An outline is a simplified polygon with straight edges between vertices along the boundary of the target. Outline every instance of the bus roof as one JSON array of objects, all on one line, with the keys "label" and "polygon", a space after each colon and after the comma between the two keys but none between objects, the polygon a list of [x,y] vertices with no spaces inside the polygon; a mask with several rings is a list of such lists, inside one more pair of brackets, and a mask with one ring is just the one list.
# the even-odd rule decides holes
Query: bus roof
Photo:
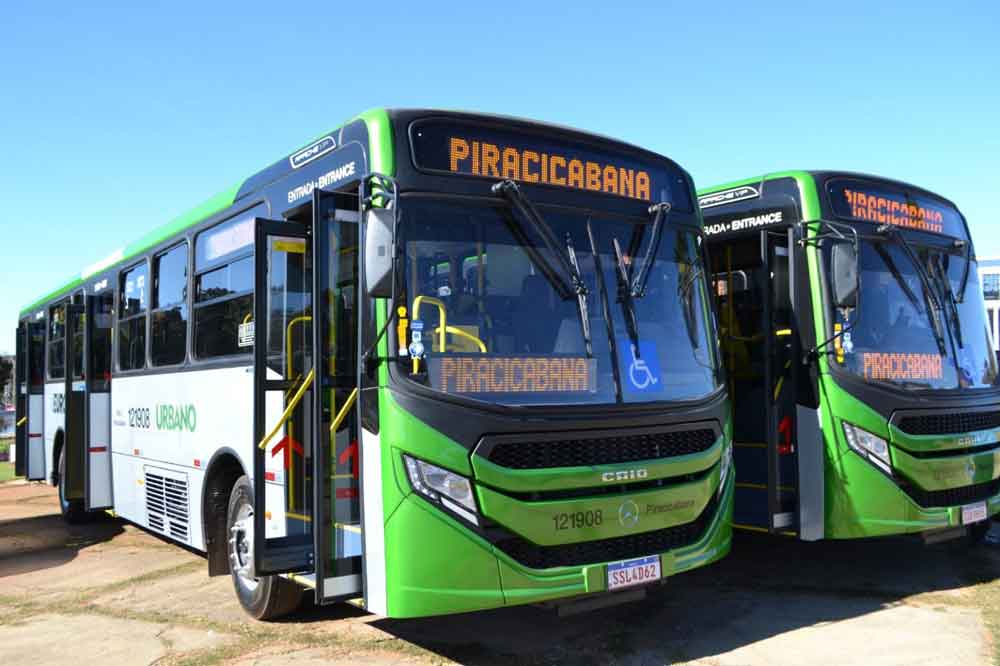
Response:
[{"label": "bus roof", "polygon": [[[74,290],[90,277],[110,267],[140,255],[158,244],[232,205],[240,195],[245,195],[244,186],[272,168],[272,164],[234,185],[220,192],[162,225],[153,229],[132,243],[114,252],[103,259],[86,267],[76,276],[22,308],[18,316],[22,317],[48,302]],[[306,142],[288,154],[290,155],[357,119],[365,122],[372,137],[379,137],[389,130],[388,110],[380,107],[362,113],[334,129]],[[392,173],[391,150],[385,148],[382,155],[372,155],[373,167],[385,173]],[[388,142],[372,141],[374,145],[387,146]],[[252,192],[267,184],[260,181]]]},{"label": "bus roof", "polygon": [[789,170],[785,171],[771,172],[765,174],[699,189],[696,193],[700,196],[728,189],[781,178],[813,178],[819,176],[839,176],[878,181],[897,185],[909,190],[917,191],[940,200],[957,209],[957,205],[946,197],[922,187],[907,182],[878,175],[860,172],[827,170]]},{"label": "bus roof", "polygon": [[[392,147],[391,114],[404,109],[374,108],[357,115],[333,130],[323,133],[301,145],[277,161],[253,174],[242,181],[222,191],[163,225],[153,229],[134,242],[83,269],[79,274],[22,308],[18,316],[22,318],[41,306],[70,292],[80,286],[89,278],[111,267],[140,255],[169,238],[224,210],[248,194],[259,190],[274,180],[275,167],[287,162],[289,156],[357,120],[365,122],[369,134],[371,146],[375,146],[379,152],[371,154],[371,170],[390,175],[395,175]],[[502,115],[429,109],[405,109],[429,113],[468,115],[500,121],[523,123],[547,129],[583,134],[599,140],[611,142],[628,149],[641,150],[666,160],[686,173],[682,167],[668,157],[614,138],[561,125]]]}]

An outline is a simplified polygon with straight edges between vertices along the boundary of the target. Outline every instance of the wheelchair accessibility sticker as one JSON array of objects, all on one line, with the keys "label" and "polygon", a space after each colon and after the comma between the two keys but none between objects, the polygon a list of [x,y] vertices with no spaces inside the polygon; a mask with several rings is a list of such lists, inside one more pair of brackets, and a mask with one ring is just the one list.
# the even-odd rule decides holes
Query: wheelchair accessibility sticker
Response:
[{"label": "wheelchair accessibility sticker", "polygon": [[627,335],[618,338],[617,343],[622,373],[623,390],[633,392],[650,392],[659,390],[661,371],[655,341],[639,341],[638,351]]}]

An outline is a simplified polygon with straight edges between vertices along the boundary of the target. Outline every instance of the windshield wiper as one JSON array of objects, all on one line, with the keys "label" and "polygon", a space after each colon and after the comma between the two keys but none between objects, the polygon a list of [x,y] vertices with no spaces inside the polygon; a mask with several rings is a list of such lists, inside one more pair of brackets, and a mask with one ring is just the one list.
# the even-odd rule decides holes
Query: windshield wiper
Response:
[{"label": "windshield wiper", "polygon": [[933,263],[936,269],[938,281],[948,305],[948,312],[952,325],[952,330],[955,336],[955,340],[960,348],[964,348],[964,343],[962,335],[960,317],[957,306],[958,300],[951,287],[950,279],[943,265],[942,255],[936,254]]},{"label": "windshield wiper", "polygon": [[959,290],[955,300],[958,303],[964,303],[965,294],[970,270],[972,255],[972,248],[971,243],[967,240],[954,240],[954,246],[960,249],[965,248],[965,261],[962,278]]},{"label": "windshield wiper", "polygon": [[649,206],[649,213],[654,216],[652,234],[650,241],[634,275],[631,286],[631,297],[640,298],[644,296],[650,269],[653,263],[659,244],[665,219],[672,206],[666,201]]},{"label": "windshield wiper", "polygon": [[877,226],[876,233],[895,239],[910,260],[920,280],[928,307],[927,312],[936,341],[942,356],[947,356],[947,344],[941,326],[942,308],[925,269],[916,253],[897,227],[887,224]]},{"label": "windshield wiper", "polygon": [[[562,300],[567,300],[575,295],[577,300],[577,306],[588,357],[593,357],[586,297],[588,292],[577,262],[572,245],[567,236],[567,243],[565,250],[560,247],[554,233],[534,205],[521,191],[513,180],[505,180],[492,185],[492,192],[504,198],[524,219],[528,220],[550,254],[555,257],[562,273],[555,271],[539,253],[534,252],[535,257],[543,271],[559,292]],[[528,242],[522,242],[527,248],[532,245]]]},{"label": "windshield wiper", "polygon": [[618,239],[613,237],[613,246],[616,263],[615,271],[617,286],[617,301],[622,305],[623,315],[629,337],[637,357],[639,353],[639,342],[638,323],[634,305],[632,292],[630,288],[628,271]]}]

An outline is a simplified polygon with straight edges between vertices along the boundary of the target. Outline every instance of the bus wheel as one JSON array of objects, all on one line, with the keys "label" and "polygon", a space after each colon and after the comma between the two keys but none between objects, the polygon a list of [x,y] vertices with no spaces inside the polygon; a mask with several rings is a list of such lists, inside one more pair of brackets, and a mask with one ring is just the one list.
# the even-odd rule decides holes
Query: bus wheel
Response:
[{"label": "bus wheel", "polygon": [[299,585],[278,576],[252,577],[254,543],[254,519],[253,490],[249,479],[244,475],[237,480],[230,495],[227,519],[227,531],[230,571],[237,596],[244,610],[255,619],[262,620],[276,619],[296,610],[302,601],[303,590]]},{"label": "bus wheel", "polygon": [[66,458],[66,449],[64,445],[60,451],[58,467],[58,486],[60,507],[62,516],[65,522],[69,524],[80,524],[88,522],[92,519],[91,515],[86,510],[83,500],[66,498],[66,489],[67,477],[65,472]]}]

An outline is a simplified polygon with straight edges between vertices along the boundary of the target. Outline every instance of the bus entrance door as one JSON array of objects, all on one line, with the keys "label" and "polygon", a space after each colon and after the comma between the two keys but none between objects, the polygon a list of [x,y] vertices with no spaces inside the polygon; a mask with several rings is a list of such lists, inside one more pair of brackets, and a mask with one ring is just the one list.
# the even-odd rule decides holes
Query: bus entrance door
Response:
[{"label": "bus entrance door", "polygon": [[326,603],[362,596],[362,540],[360,498],[360,458],[356,402],[358,395],[358,318],[359,203],[357,194],[342,192],[331,193],[316,189],[313,196],[312,223],[315,252],[314,290],[316,311],[321,315],[313,322],[314,348],[319,350],[317,357],[315,429],[317,433],[315,491],[317,524],[321,526],[316,533],[316,601]]},{"label": "bus entrance door", "polygon": [[312,573],[315,569],[314,544],[315,507],[313,487],[313,460],[315,453],[315,400],[316,390],[312,327],[313,313],[312,250],[306,227],[296,224],[257,219],[255,223],[255,296],[253,318],[247,317],[239,327],[240,344],[254,344],[254,576],[287,573]]},{"label": "bus entrance door", "polygon": [[65,399],[66,494],[66,499],[83,499],[86,510],[106,509],[112,505],[110,430],[111,423],[110,400],[110,372],[113,295],[108,289],[106,294],[86,296],[84,304],[67,304],[67,330],[65,340],[67,365]]},{"label": "bus entrance door", "polygon": [[26,430],[25,475],[27,480],[45,480],[44,423],[44,370],[45,348],[45,321],[28,322],[25,342],[26,346],[27,410],[28,421],[24,426]]},{"label": "bus entrance door", "polygon": [[86,420],[87,404],[86,375],[84,342],[86,322],[85,305],[72,303],[66,305],[66,331],[64,340],[65,350],[64,358],[66,362],[64,404],[64,439],[65,467],[62,471],[65,475],[65,500],[83,500],[85,495],[84,486],[84,470],[86,455]]},{"label": "bus entrance door", "polygon": [[256,219],[256,272],[254,317],[241,334],[254,340],[255,517],[255,575],[299,573],[314,586],[316,601],[323,604],[361,595],[361,538],[359,464],[356,415],[357,353],[358,197],[353,194],[316,191],[313,195],[310,219],[299,220],[310,225]]},{"label": "bus entrance door", "polygon": [[798,446],[796,435],[796,426],[798,336],[793,312],[794,288],[793,272],[794,230],[790,228],[785,230],[760,232],[763,277],[767,280],[767,288],[763,289],[764,347],[764,380],[767,427],[767,471],[769,531],[798,535]]},{"label": "bus entrance door", "polygon": [[24,476],[25,468],[25,459],[27,444],[27,408],[28,394],[26,369],[28,324],[22,321],[16,330],[15,383],[15,447],[14,451],[15,461],[15,476]]},{"label": "bus entrance door", "polygon": [[110,437],[111,419],[111,360],[113,297],[112,290],[106,288],[105,293],[87,296],[83,343],[83,349],[86,405],[84,484],[85,507],[88,511],[109,508],[113,505],[112,492],[112,474]]}]

